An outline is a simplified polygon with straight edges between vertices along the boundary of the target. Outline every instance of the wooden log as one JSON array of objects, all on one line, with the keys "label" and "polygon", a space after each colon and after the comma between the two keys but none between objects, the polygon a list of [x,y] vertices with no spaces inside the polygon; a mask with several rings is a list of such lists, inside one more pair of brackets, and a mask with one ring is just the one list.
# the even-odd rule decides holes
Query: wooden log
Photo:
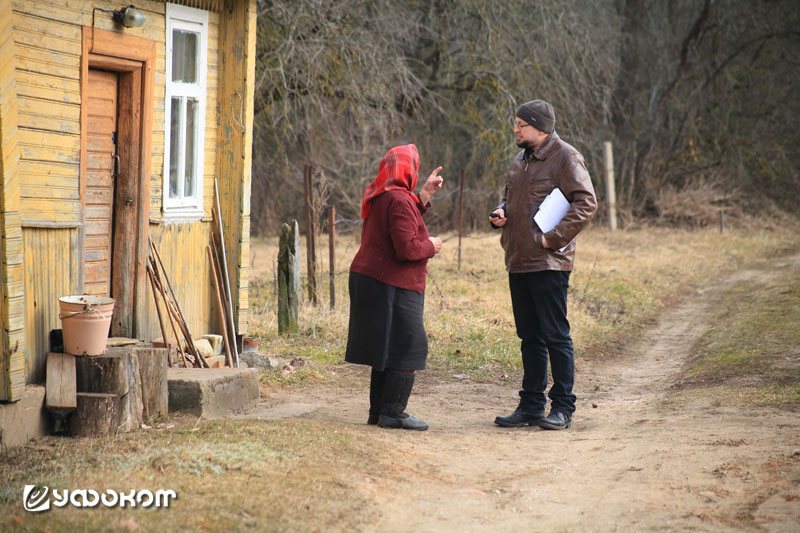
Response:
[{"label": "wooden log", "polygon": [[141,426],[143,409],[142,400],[142,386],[139,367],[139,361],[134,348],[130,347],[110,348],[106,353],[100,356],[82,357],[76,358],[77,392],[82,393],[103,393],[116,395],[120,401],[120,407],[119,432],[126,432]]},{"label": "wooden log", "polygon": [[463,217],[464,189],[464,170],[463,167],[460,174],[459,189],[459,200],[458,223],[458,253],[457,270],[460,271],[461,264],[462,250]]},{"label": "wooden log", "polygon": [[96,437],[113,435],[119,432],[122,426],[121,417],[123,411],[120,398],[116,394],[106,393],[87,393],[77,393],[77,406],[75,412],[70,415],[67,426],[67,433],[72,436],[79,437]]},{"label": "wooden log", "polygon": [[329,238],[329,256],[330,284],[329,288],[330,300],[330,308],[335,309],[335,241],[335,206],[329,206],[329,222],[328,226]]},{"label": "wooden log", "polygon": [[159,348],[148,346],[140,346],[136,348],[141,386],[142,410],[142,419],[146,420],[166,416],[168,412],[168,378],[167,373],[169,352],[168,348]]},{"label": "wooden log", "polygon": [[613,160],[613,148],[611,142],[604,142],[604,156],[606,180],[606,197],[608,205],[609,228],[610,232],[614,232],[617,228],[616,198],[615,185],[614,165]]},{"label": "wooden log", "polygon": [[52,352],[48,354],[46,368],[46,407],[51,411],[64,413],[72,411],[77,407],[76,386],[76,369],[75,356],[69,354]]},{"label": "wooden log", "polygon": [[316,262],[315,229],[313,213],[313,199],[312,176],[313,165],[304,165],[304,189],[306,218],[307,270],[309,299],[314,306],[317,306],[318,298],[316,280]]},{"label": "wooden log", "polygon": [[298,328],[298,318],[300,295],[299,272],[299,231],[296,219],[291,227],[287,224],[283,224],[279,245],[278,270],[278,321],[279,333],[295,332]]}]

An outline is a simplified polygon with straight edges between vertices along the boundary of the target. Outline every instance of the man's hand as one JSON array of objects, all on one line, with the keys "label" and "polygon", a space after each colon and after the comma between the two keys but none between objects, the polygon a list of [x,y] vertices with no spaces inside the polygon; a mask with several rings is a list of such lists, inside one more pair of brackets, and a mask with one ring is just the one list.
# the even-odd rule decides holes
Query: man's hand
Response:
[{"label": "man's hand", "polygon": [[550,246],[543,234],[542,237],[542,243],[544,248],[546,249],[550,249]]},{"label": "man's hand", "polygon": [[419,194],[420,201],[423,206],[427,204],[432,196],[442,187],[443,179],[438,173],[442,170],[442,167],[437,167],[428,177]]},{"label": "man's hand", "polygon": [[432,237],[428,236],[429,240],[433,243],[435,254],[437,254],[441,251],[442,247],[442,240],[438,237]]},{"label": "man's hand", "polygon": [[505,214],[504,209],[497,209],[489,215],[489,220],[493,225],[498,227],[502,227],[506,224],[507,220]]}]

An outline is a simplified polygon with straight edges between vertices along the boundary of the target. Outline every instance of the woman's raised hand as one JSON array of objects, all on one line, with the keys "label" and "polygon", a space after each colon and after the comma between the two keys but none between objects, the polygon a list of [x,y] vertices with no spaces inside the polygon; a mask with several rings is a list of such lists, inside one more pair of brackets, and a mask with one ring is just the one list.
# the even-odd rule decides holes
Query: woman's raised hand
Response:
[{"label": "woman's raised hand", "polygon": [[442,170],[441,166],[433,170],[427,179],[420,192],[419,195],[422,205],[426,205],[432,196],[442,187],[443,179],[438,173]]},{"label": "woman's raised hand", "polygon": [[442,242],[441,238],[437,237],[430,237],[429,235],[428,239],[433,243],[434,247],[435,254],[437,254],[441,251],[442,247]]}]

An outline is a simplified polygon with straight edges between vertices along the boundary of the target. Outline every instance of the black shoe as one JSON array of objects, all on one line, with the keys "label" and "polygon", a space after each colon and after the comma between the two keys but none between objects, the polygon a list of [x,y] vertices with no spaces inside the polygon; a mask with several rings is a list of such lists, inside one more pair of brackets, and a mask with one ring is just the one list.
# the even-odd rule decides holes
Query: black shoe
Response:
[{"label": "black shoe", "polygon": [[370,413],[368,417],[367,425],[377,425],[379,420],[379,415],[377,414]]},{"label": "black shoe", "polygon": [[400,416],[379,415],[378,426],[383,428],[412,430],[423,431],[428,429],[429,427],[428,423],[414,416],[404,413]]},{"label": "black shoe", "polygon": [[551,414],[539,422],[539,427],[544,428],[542,429],[557,430],[568,429],[571,424],[571,416],[569,413],[559,412],[551,412]]},{"label": "black shoe", "polygon": [[505,427],[520,427],[526,425],[537,425],[540,420],[544,419],[544,412],[528,412],[518,409],[509,415],[496,417],[495,424]]}]

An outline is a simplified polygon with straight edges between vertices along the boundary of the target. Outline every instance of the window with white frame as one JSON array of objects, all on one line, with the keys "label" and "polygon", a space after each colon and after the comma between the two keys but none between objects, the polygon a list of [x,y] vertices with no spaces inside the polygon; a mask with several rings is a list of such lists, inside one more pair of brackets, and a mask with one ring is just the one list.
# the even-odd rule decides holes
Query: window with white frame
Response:
[{"label": "window with white frame", "polygon": [[201,218],[203,213],[203,180],[208,24],[208,11],[167,3],[166,8],[166,77],[163,204],[165,215],[171,218]]}]

